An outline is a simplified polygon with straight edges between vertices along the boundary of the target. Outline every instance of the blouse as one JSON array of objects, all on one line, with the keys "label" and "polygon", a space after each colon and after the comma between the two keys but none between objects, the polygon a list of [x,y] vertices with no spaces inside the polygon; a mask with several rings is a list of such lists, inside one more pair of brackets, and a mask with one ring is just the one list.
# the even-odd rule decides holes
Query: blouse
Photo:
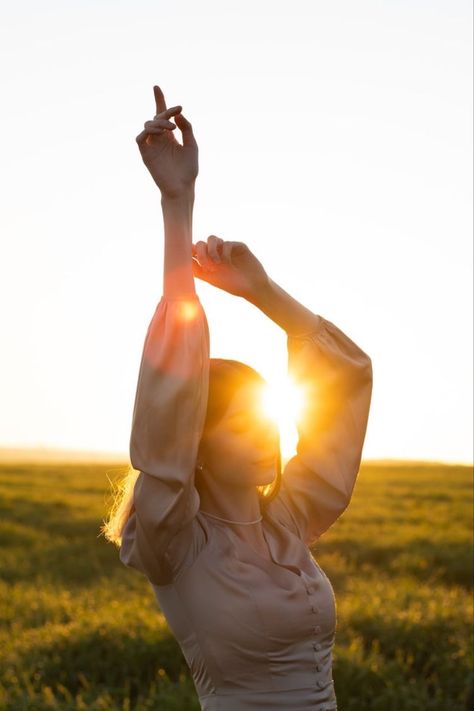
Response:
[{"label": "blouse", "polygon": [[122,534],[119,556],[121,562],[145,575],[189,666],[202,711],[334,711],[337,707],[332,668],[337,616],[333,587],[308,548],[338,519],[350,502],[360,465],[372,392],[372,365],[370,357],[332,322],[314,313],[314,328],[302,335],[287,335],[288,369],[293,379],[305,391],[305,404],[297,423],[298,439],[296,453],[284,466],[279,494],[262,509],[262,529],[271,557],[271,562],[238,537],[230,526],[201,512],[199,494],[194,482],[197,453],[205,418],[208,398],[210,341],[207,319],[199,297],[196,293],[174,298],[162,295],[150,322],[144,344],[133,411],[130,450],[131,464],[139,473],[133,489],[133,504]]}]

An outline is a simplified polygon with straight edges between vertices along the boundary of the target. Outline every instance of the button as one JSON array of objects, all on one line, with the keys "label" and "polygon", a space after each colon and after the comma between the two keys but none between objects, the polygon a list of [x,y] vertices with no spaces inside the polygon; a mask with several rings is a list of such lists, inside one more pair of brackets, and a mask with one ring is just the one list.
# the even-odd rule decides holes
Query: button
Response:
[{"label": "button", "polygon": [[306,588],[306,592],[308,595],[312,594],[312,590],[310,588]]},{"label": "button", "polygon": [[318,671],[318,672],[322,670],[322,666],[318,664],[316,666],[316,671]]},{"label": "button", "polygon": [[317,682],[317,686],[320,688],[324,687],[325,686],[325,682],[322,680],[318,680]]},{"label": "button", "polygon": [[319,625],[318,625],[313,628],[315,633],[316,633],[320,632],[321,628]]},{"label": "button", "polygon": [[313,613],[317,614],[318,613],[320,612],[319,608],[318,608],[314,606],[311,607]]},{"label": "button", "polygon": [[322,647],[321,643],[315,643],[314,642],[313,647],[315,650],[320,650]]}]

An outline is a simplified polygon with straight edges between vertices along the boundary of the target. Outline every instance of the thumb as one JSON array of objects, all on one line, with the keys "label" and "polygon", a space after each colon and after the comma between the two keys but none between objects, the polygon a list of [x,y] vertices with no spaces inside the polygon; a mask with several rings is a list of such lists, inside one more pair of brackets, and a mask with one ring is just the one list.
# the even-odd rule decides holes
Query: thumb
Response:
[{"label": "thumb", "polygon": [[193,146],[197,147],[197,143],[192,130],[192,124],[183,116],[182,111],[174,116],[174,120],[176,124],[180,130],[182,134],[183,145],[189,146]]},{"label": "thumb", "polygon": [[194,276],[196,276],[201,279],[205,281],[208,281],[207,276],[208,276],[208,272],[206,272],[195,258],[193,258],[192,261],[192,265]]}]

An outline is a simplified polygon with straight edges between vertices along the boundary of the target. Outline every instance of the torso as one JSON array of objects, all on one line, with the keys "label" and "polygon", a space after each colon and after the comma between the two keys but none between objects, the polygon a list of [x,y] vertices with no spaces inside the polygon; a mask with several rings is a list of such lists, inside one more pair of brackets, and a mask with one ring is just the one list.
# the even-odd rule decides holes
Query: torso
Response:
[{"label": "torso", "polygon": [[239,537],[257,553],[263,557],[270,562],[273,562],[267,543],[264,537],[262,532],[260,537],[255,540],[255,538],[248,538],[240,533]]},{"label": "torso", "polygon": [[272,558],[268,549],[268,545],[262,546],[257,546],[253,544],[249,544],[257,553],[268,560],[268,561],[273,562]]}]

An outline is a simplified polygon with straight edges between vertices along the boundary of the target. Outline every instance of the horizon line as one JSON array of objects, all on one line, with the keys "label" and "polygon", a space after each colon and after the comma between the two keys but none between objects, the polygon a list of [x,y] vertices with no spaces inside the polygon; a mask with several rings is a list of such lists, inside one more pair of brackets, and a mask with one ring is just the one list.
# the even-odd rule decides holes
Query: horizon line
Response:
[{"label": "horizon line", "polygon": [[[11,447],[0,447],[0,464],[11,462],[18,463],[22,461],[27,462],[33,460],[37,462],[45,461],[59,462],[61,457],[66,461],[87,461],[96,462],[103,461],[111,463],[118,462],[131,466],[129,455],[126,451],[84,449],[43,446],[16,446]],[[474,461],[432,459],[428,458],[423,459],[387,457],[363,458],[360,466],[367,464],[372,465],[377,464],[386,466],[403,464],[432,466],[437,465],[468,466],[473,467]]]}]

